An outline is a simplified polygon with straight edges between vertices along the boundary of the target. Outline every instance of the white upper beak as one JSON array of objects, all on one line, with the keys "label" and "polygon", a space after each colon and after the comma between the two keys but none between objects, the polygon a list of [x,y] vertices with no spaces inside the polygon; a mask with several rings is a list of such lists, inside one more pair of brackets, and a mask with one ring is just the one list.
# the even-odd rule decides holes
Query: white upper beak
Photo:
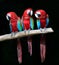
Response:
[{"label": "white upper beak", "polygon": [[12,16],[9,14],[7,14],[6,17],[7,21],[8,20],[10,19],[8,18]]},{"label": "white upper beak", "polygon": [[33,11],[31,9],[30,13],[32,17],[33,14]]}]

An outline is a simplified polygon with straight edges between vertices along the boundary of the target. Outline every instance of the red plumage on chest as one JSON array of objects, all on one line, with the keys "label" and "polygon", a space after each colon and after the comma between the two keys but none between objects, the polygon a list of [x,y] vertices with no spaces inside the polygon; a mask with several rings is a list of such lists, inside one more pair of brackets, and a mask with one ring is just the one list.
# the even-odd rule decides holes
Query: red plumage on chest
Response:
[{"label": "red plumage on chest", "polygon": [[24,25],[24,29],[28,30],[30,27],[30,19],[28,18],[29,19],[24,19],[23,21]]},{"label": "red plumage on chest", "polygon": [[11,19],[11,20],[10,24],[11,22],[12,32],[17,32],[18,31],[17,26],[17,20]]},{"label": "red plumage on chest", "polygon": [[37,10],[35,13],[36,18],[40,20],[41,29],[42,28],[46,27],[46,25],[47,13],[43,10]]},{"label": "red plumage on chest", "polygon": [[33,13],[32,8],[29,8],[25,10],[22,17],[23,18],[24,30],[29,30],[30,28],[30,18],[32,17]]},{"label": "red plumage on chest", "polygon": [[15,12],[8,12],[6,16],[7,20],[10,21],[10,28],[12,32],[14,32],[18,31],[17,24],[17,20],[21,18],[20,17],[19,18]]},{"label": "red plumage on chest", "polygon": [[46,19],[40,19],[41,28],[47,27],[46,26]]}]

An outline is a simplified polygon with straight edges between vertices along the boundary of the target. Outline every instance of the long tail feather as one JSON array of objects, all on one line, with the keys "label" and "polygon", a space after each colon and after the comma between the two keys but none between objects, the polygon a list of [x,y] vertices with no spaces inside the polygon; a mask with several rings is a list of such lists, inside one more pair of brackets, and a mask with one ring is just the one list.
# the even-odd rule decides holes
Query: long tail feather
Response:
[{"label": "long tail feather", "polygon": [[41,35],[40,44],[40,50],[41,62],[43,63],[45,61],[46,51],[46,42],[45,38],[46,40],[46,35]]},{"label": "long tail feather", "polygon": [[27,39],[29,40],[27,41],[28,45],[28,51],[30,54],[31,57],[32,55],[32,38],[31,37]]},{"label": "long tail feather", "polygon": [[18,40],[17,49],[18,61],[21,65],[22,61],[22,48],[20,40],[18,38],[17,42]]}]

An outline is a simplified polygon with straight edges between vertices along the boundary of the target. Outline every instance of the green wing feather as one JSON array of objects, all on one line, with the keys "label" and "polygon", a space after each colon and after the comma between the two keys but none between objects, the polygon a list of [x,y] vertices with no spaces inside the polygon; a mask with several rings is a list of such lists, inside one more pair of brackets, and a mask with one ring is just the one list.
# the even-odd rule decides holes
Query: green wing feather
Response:
[{"label": "green wing feather", "polygon": [[30,18],[30,26],[33,31],[34,28],[34,22],[33,18]]},{"label": "green wing feather", "polygon": [[18,20],[17,23],[17,27],[19,31],[22,31],[22,25],[20,20]]}]

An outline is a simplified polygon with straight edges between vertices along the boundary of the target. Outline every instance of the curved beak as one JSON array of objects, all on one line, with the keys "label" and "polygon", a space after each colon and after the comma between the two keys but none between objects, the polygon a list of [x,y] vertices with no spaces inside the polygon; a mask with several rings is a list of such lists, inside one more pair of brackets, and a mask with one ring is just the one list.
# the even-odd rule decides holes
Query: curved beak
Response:
[{"label": "curved beak", "polygon": [[10,21],[10,16],[11,18],[10,14],[7,14],[6,17],[7,20]]}]

